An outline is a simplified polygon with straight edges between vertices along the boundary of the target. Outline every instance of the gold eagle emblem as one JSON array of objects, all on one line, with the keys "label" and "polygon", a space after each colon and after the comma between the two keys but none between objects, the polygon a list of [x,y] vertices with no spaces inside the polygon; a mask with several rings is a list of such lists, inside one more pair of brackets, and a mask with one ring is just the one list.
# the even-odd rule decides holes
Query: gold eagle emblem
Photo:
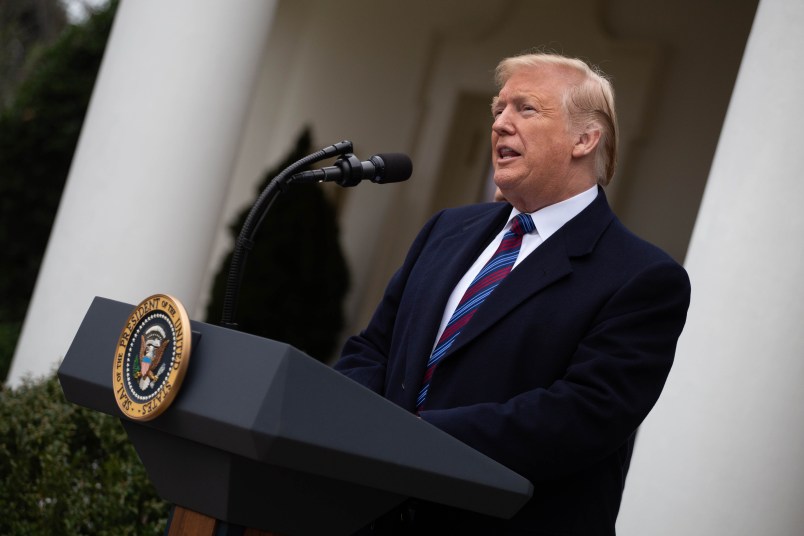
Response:
[{"label": "gold eagle emblem", "polygon": [[139,357],[140,365],[140,371],[134,375],[139,381],[140,388],[144,390],[148,388],[149,384],[157,380],[162,371],[158,369],[159,364],[166,349],[170,341],[165,332],[160,326],[154,325],[147,330],[141,337],[140,353]]}]

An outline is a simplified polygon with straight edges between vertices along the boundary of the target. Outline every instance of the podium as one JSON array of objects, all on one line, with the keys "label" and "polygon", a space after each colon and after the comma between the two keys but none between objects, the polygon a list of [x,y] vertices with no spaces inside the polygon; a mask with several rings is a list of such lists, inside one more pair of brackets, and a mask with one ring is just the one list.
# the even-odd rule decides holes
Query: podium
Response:
[{"label": "podium", "polygon": [[523,477],[287,344],[200,322],[192,321],[193,347],[188,372],[171,407],[151,421],[130,421],[117,406],[111,382],[115,347],[122,328],[134,305],[95,297],[57,373],[64,393],[69,402],[119,417],[159,496],[179,507],[235,525],[286,535],[349,535],[411,497],[502,518],[510,518],[528,501],[533,486]]}]

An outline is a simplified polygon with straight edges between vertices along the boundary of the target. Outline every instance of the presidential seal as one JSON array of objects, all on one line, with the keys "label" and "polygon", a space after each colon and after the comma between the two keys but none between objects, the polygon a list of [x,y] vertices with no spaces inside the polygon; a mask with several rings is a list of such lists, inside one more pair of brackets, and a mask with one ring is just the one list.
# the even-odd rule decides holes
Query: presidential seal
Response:
[{"label": "presidential seal", "polygon": [[126,416],[134,420],[146,421],[157,417],[171,404],[177,393],[187,370],[191,348],[190,322],[182,303],[169,295],[157,294],[144,299],[130,315],[119,337],[114,361],[113,384],[117,405]]}]

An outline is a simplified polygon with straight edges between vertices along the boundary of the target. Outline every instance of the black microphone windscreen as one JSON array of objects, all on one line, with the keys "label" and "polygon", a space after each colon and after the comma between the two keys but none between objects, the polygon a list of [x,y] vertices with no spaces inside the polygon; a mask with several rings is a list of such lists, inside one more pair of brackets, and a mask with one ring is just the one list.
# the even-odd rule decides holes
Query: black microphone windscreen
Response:
[{"label": "black microphone windscreen", "polygon": [[374,159],[379,158],[382,162],[383,171],[379,174],[378,178],[375,182],[381,183],[398,182],[407,180],[412,175],[412,162],[408,155],[401,153],[383,153],[369,159],[376,162]]}]

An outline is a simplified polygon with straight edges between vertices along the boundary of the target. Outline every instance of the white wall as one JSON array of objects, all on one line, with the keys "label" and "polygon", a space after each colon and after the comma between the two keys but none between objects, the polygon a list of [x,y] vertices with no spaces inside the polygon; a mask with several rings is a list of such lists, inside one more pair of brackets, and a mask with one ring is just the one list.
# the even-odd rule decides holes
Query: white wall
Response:
[{"label": "white wall", "polygon": [[804,43],[804,4],[797,0],[763,0],[759,7],[732,98],[686,261],[692,282],[692,305],[670,380],[661,399],[640,432],[617,529],[622,536],[661,535],[798,536],[804,531],[804,390],[800,389],[804,374],[804,299],[804,250],[801,246],[804,229],[804,182],[800,178],[804,157],[799,145],[799,127],[804,117],[799,100],[804,92],[804,71],[799,66]]},{"label": "white wall", "polygon": [[208,3],[202,10],[194,0],[159,1],[123,1],[119,8],[12,366],[7,380],[14,385],[26,374],[46,374],[62,359],[86,311],[95,295],[135,303],[156,292],[168,292],[181,300],[190,312],[198,299],[215,232],[265,40],[270,27],[274,3],[244,0]]}]

